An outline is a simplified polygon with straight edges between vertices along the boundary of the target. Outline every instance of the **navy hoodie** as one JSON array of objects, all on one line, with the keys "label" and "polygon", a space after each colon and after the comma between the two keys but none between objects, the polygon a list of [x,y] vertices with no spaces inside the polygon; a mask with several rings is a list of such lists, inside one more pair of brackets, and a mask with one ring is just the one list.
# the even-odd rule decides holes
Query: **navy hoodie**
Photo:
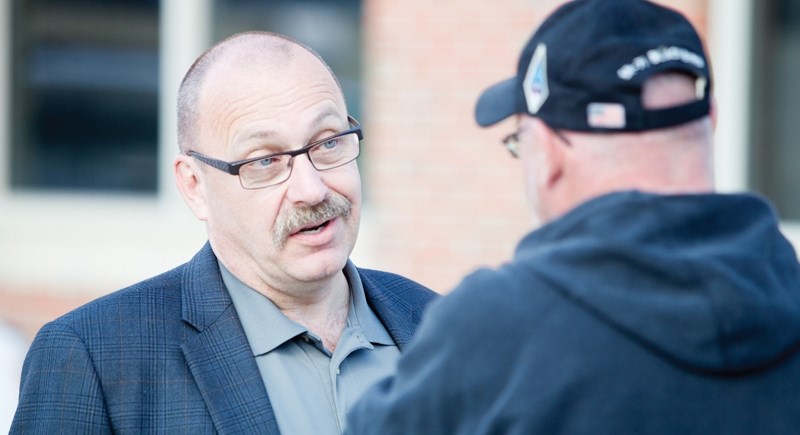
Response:
[{"label": "navy hoodie", "polygon": [[397,375],[371,389],[350,413],[349,434],[800,434],[800,270],[794,250],[780,232],[774,210],[758,196],[706,194],[665,196],[623,191],[594,199],[522,239],[513,261],[495,270],[480,270],[467,277],[450,295],[431,305],[413,343],[400,359]]}]

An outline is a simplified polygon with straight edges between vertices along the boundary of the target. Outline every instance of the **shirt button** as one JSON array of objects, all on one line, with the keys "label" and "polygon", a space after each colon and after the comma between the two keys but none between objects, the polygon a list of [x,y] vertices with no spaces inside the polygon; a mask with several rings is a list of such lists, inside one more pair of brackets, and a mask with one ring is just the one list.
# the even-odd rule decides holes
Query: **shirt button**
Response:
[{"label": "shirt button", "polygon": [[306,336],[303,336],[303,339],[306,343],[310,343],[310,339]]},{"label": "shirt button", "polygon": [[337,368],[336,373],[336,375],[339,375],[340,373],[340,369]]},{"label": "shirt button", "polygon": [[359,334],[357,337],[359,341],[359,342],[363,343],[365,340],[363,336]]}]

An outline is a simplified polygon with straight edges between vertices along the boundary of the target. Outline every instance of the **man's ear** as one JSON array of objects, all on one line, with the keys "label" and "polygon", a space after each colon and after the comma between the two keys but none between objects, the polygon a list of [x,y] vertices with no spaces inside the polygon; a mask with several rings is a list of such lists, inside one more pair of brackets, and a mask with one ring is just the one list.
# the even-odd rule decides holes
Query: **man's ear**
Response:
[{"label": "man's ear", "polygon": [[565,146],[557,136],[554,131],[538,118],[533,119],[534,132],[537,137],[537,145],[539,149],[538,155],[537,175],[540,187],[552,188],[561,180],[564,173],[565,154],[566,150]]},{"label": "man's ear", "polygon": [[179,154],[174,160],[173,167],[176,185],[184,201],[198,219],[202,221],[206,221],[208,216],[207,201],[204,183],[198,172],[199,170],[192,158],[183,154]]}]

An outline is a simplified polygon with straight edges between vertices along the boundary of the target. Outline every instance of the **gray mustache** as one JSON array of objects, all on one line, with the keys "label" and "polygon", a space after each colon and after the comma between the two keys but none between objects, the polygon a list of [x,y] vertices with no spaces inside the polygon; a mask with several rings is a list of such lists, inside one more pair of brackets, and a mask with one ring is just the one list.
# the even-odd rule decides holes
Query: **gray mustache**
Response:
[{"label": "gray mustache", "polygon": [[337,217],[349,218],[351,212],[352,204],[348,199],[341,195],[336,193],[331,193],[325,200],[318,204],[311,206],[305,206],[294,208],[280,215],[277,221],[273,237],[273,241],[276,247],[283,248],[288,240],[289,236],[295,232],[307,226],[324,222]]}]

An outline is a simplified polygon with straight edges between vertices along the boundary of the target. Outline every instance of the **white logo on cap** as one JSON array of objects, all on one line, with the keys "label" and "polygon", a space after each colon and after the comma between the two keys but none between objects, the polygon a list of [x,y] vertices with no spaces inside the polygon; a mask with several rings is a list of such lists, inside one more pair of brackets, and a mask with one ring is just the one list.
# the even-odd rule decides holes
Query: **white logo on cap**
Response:
[{"label": "white logo on cap", "polygon": [[537,47],[533,55],[522,84],[525,97],[529,113],[533,115],[538,112],[548,97],[549,93],[547,70],[546,48],[545,44],[540,43]]},{"label": "white logo on cap", "polygon": [[626,81],[630,80],[639,72],[664,62],[671,61],[678,61],[693,66],[698,69],[704,69],[706,64],[702,56],[685,48],[673,46],[666,47],[663,46],[648,50],[645,54],[635,57],[628,63],[620,67],[617,71],[617,76],[621,79]]}]

